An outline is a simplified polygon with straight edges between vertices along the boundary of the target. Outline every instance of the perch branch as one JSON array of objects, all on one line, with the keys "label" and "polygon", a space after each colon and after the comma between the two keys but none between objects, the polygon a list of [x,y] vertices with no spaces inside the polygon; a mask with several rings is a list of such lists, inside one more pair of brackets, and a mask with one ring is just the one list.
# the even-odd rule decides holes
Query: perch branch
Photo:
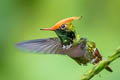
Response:
[{"label": "perch branch", "polygon": [[112,56],[110,56],[104,60],[103,60],[98,64],[96,65],[86,73],[82,75],[80,80],[89,80],[100,72],[107,66],[112,62],[118,58],[120,57],[120,48],[116,50]]}]

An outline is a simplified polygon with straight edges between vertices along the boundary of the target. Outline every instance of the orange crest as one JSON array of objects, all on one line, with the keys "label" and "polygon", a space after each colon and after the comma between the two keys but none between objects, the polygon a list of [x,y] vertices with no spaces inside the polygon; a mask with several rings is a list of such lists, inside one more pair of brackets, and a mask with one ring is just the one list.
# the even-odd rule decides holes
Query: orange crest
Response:
[{"label": "orange crest", "polygon": [[44,28],[39,30],[48,30],[53,31],[57,29],[63,24],[65,24],[74,20],[80,19],[82,16],[80,17],[70,17],[62,20],[56,23],[53,27],[49,28]]}]

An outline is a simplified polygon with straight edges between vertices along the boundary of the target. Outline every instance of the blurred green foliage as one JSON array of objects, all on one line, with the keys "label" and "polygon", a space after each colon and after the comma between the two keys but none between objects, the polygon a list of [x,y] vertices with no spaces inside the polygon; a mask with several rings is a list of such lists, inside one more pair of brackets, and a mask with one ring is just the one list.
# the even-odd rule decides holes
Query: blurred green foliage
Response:
[{"label": "blurred green foliage", "polygon": [[[74,61],[68,57],[66,56],[37,54],[27,53],[19,50],[15,48],[15,44],[18,42],[26,40],[30,40],[35,39],[52,37],[56,36],[54,32],[40,31],[40,28],[49,27],[53,25],[58,21],[65,18],[73,16],[82,16],[84,17],[80,20],[74,21],[73,24],[75,25],[77,33],[84,37],[87,37],[88,39],[96,42],[97,46],[101,53],[103,57],[104,58],[112,54],[117,47],[120,46],[120,35],[119,37],[120,31],[120,1],[118,0],[1,0],[0,3],[0,80],[79,80],[81,75],[85,73],[88,69],[92,67],[94,65],[89,64],[86,66],[80,66]],[[120,69],[119,71],[120,64],[119,59],[110,65],[114,72],[110,73],[105,70],[100,73],[101,74],[96,76],[91,80],[119,80],[120,76],[119,77]]]}]

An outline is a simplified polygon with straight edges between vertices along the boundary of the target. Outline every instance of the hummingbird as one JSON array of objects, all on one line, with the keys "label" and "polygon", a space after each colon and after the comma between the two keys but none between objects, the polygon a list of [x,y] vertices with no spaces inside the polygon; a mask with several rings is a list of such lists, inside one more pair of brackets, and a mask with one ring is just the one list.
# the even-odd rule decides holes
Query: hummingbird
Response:
[{"label": "hummingbird", "polygon": [[[75,28],[72,23],[73,20],[76,20],[82,18],[82,16],[78,17],[72,17],[66,18],[62,20],[61,20],[54,25],[50,28],[43,28],[39,30],[48,31],[52,31],[56,33],[57,37],[42,39],[30,40],[22,42],[17,43],[16,45],[17,47],[22,49],[25,50],[32,52],[38,53],[51,54],[57,54],[66,55],[73,59],[74,60],[80,65],[82,64],[85,65],[88,63],[90,63],[94,65],[99,63],[102,59],[102,57],[97,48],[95,42],[87,40],[89,39],[82,37],[81,38],[79,34],[76,34]],[[110,72],[112,72],[112,69],[108,66],[106,66],[105,69]]]}]

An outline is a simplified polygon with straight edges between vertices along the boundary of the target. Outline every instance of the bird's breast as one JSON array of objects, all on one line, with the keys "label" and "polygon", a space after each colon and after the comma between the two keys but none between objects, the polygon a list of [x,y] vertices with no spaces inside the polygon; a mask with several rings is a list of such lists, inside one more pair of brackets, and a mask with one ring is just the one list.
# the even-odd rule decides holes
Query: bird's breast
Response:
[{"label": "bird's breast", "polygon": [[75,45],[77,46],[74,46],[68,49],[64,49],[59,52],[62,53],[66,54],[70,57],[74,58],[83,57],[85,53],[85,50],[80,47],[80,45]]}]

